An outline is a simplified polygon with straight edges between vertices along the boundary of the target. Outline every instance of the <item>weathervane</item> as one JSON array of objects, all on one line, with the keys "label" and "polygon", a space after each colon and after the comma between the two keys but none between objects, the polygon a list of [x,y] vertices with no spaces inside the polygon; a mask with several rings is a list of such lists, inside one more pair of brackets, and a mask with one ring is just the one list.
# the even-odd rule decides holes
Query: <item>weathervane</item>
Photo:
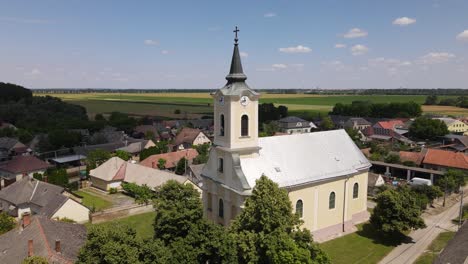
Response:
[{"label": "weathervane", "polygon": [[238,32],[240,31],[237,26],[236,26],[234,31],[233,31],[235,34],[235,38],[234,41],[235,39],[235,44],[238,44]]}]

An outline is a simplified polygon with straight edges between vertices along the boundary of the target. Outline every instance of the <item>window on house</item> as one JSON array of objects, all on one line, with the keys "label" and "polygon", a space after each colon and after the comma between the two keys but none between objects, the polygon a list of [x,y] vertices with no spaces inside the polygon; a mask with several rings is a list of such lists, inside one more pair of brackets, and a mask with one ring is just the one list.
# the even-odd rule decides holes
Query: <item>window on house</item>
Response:
[{"label": "window on house", "polygon": [[220,129],[219,134],[220,136],[224,136],[225,123],[224,119],[224,115],[222,113],[220,116]]},{"label": "window on house", "polygon": [[218,216],[222,218],[224,217],[224,207],[223,200],[221,199],[219,199],[218,215]]},{"label": "window on house", "polygon": [[353,198],[358,198],[359,187],[358,183],[355,183],[353,187]]},{"label": "window on house", "polygon": [[329,209],[334,209],[335,207],[335,192],[331,192],[329,198]]},{"label": "window on house", "polygon": [[296,214],[300,215],[298,216],[302,218],[303,216],[303,202],[302,200],[298,200],[296,203]]},{"label": "window on house", "polygon": [[248,136],[248,123],[249,119],[247,115],[243,115],[241,118],[241,136]]},{"label": "window on house", "polygon": [[224,170],[224,166],[223,162],[224,164],[223,158],[219,158],[218,165],[218,170],[219,172],[223,172]]}]

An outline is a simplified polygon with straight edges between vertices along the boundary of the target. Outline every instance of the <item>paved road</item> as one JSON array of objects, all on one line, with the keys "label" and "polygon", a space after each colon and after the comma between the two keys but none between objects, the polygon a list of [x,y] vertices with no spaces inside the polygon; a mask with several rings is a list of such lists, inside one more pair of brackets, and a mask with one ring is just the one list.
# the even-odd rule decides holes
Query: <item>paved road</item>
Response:
[{"label": "paved road", "polygon": [[[425,221],[427,228],[413,231],[408,235],[413,239],[413,242],[401,244],[391,251],[384,259],[379,262],[381,264],[400,264],[413,263],[426,249],[437,236],[437,235],[446,230],[457,231],[457,226],[453,224],[451,220],[458,216],[459,212],[459,203],[457,203],[441,214],[427,217]],[[468,197],[464,197],[464,204],[468,203]]]}]

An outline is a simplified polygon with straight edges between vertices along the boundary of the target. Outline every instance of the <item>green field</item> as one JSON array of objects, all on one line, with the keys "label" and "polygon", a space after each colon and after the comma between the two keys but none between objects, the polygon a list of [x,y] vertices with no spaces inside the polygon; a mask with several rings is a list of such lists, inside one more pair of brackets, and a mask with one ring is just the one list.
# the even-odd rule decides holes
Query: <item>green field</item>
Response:
[{"label": "green field", "polygon": [[444,233],[440,233],[430,245],[427,249],[425,253],[418,258],[414,263],[417,264],[431,264],[436,259],[438,255],[441,251],[454,236],[456,232],[442,232]]},{"label": "green field", "polygon": [[[111,226],[117,223],[124,224],[129,226],[135,229],[137,233],[137,236],[143,239],[152,238],[154,234],[153,224],[156,213],[154,212],[148,212],[150,213],[145,213],[131,216],[111,221],[102,223],[95,225],[100,225]],[[91,224],[87,225],[91,227]]]},{"label": "green field", "polygon": [[88,192],[84,191],[77,191],[73,192],[83,197],[82,202],[86,207],[91,208],[95,207],[95,211],[100,211],[105,209],[111,207],[112,203],[111,202],[101,198]]},{"label": "green field", "polygon": [[[48,95],[59,97],[68,102],[84,106],[87,110],[89,115],[93,116],[98,113],[109,113],[113,111],[118,111],[128,113],[134,115],[144,115],[157,116],[171,118],[195,118],[212,113],[213,109],[213,100],[207,91],[207,93],[97,93],[67,94],[50,94]],[[325,114],[329,112],[336,103],[341,103],[348,104],[353,101],[360,100],[371,101],[376,103],[399,102],[407,102],[412,101],[422,104],[425,100],[426,96],[422,95],[317,95],[295,94],[261,94],[260,103],[273,103],[276,105],[283,105],[287,106],[291,113],[302,116],[312,116],[318,113]],[[450,115],[457,115],[468,116],[468,109],[445,106],[423,106],[423,111],[429,113],[438,113]],[[181,110],[181,114],[174,114],[175,109]],[[440,96],[440,99],[446,98],[449,96]]]}]

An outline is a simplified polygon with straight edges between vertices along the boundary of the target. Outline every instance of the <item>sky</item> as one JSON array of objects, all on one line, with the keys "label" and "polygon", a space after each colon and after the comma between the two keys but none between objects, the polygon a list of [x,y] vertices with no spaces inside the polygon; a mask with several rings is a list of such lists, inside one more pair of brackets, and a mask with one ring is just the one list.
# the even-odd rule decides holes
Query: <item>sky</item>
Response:
[{"label": "sky", "polygon": [[379,0],[330,0],[324,1],[300,0],[192,1],[46,0],[0,0],[0,82],[11,82],[30,88],[133,88],[137,89],[198,88],[216,89],[224,86],[233,50],[234,27],[239,26],[239,47],[242,53],[242,63],[250,86],[257,89],[276,88],[311,88],[334,89],[363,88],[468,88],[468,0],[462,0]]}]

